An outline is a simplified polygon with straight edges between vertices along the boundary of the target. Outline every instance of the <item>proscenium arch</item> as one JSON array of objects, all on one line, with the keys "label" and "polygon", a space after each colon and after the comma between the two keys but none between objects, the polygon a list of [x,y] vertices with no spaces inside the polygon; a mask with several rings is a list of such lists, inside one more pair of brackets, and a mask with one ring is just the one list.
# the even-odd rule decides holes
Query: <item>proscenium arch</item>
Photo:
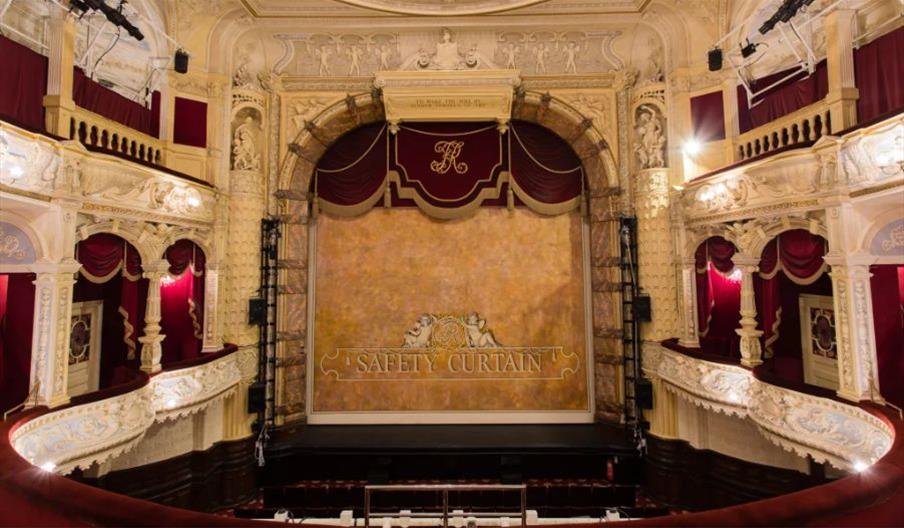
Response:
[{"label": "proscenium arch", "polygon": [[[543,126],[562,138],[569,144],[581,160],[591,196],[610,195],[619,185],[615,161],[605,135],[593,124],[592,118],[584,115],[568,103],[547,93],[524,91],[516,94],[511,117]],[[277,189],[306,195],[313,172],[319,159],[328,148],[347,132],[364,125],[384,120],[383,106],[378,92],[351,94],[323,109],[317,116],[306,122],[295,139],[289,143],[290,147],[280,167]]]}]

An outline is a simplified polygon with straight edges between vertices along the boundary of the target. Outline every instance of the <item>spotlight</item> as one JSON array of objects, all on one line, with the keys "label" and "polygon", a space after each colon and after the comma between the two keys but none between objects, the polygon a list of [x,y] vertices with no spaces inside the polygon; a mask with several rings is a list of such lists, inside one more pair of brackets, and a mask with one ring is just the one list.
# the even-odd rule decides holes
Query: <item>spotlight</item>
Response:
[{"label": "spotlight", "polygon": [[759,29],[760,34],[765,34],[772,30],[778,22],[788,22],[795,16],[802,7],[810,5],[814,0],[785,0],[782,4],[770,18],[763,23]]},{"label": "spotlight", "polygon": [[174,57],[174,68],[177,73],[183,74],[187,73],[188,69],[190,55],[181,48],[176,50]]},{"label": "spotlight", "polygon": [[134,38],[139,41],[144,40],[144,35],[137,27],[130,23],[122,11],[125,1],[121,0],[117,9],[110,6],[103,0],[70,0],[70,4],[71,8],[84,12],[91,10],[99,11],[103,13],[108,20],[115,26],[123,28]]},{"label": "spotlight", "polygon": [[746,59],[755,53],[760,43],[752,44],[748,38],[746,45],[740,47],[742,57]]},{"label": "spotlight", "polygon": [[683,149],[686,154],[690,156],[694,156],[700,153],[702,149],[702,144],[698,140],[694,139],[690,139],[684,144]]},{"label": "spotlight", "polygon": [[718,71],[722,68],[723,58],[723,53],[720,48],[716,47],[708,52],[708,63],[709,71]]}]

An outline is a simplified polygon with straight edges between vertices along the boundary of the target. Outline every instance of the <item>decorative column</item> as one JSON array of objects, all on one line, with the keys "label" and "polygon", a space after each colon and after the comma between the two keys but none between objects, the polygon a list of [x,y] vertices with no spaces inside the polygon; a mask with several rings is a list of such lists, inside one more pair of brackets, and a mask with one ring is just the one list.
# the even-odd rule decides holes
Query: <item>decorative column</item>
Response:
[{"label": "decorative column", "polygon": [[839,387],[837,393],[840,397],[853,401],[870,400],[883,402],[879,391],[878,370],[877,364],[869,265],[875,261],[875,257],[866,253],[843,254],[832,251],[824,259],[831,267],[830,275],[832,280],[836,330],[836,339],[838,355]]},{"label": "decorative column", "polygon": [[205,269],[204,311],[202,353],[215,352],[221,349],[223,345],[222,340],[218,331],[217,321],[218,289],[219,265],[216,263],[208,263]]},{"label": "decorative column", "polygon": [[846,129],[857,124],[857,110],[856,105],[859,95],[855,80],[853,55],[854,43],[854,29],[856,25],[856,11],[851,9],[837,9],[825,16],[826,47],[828,92],[825,100],[829,107],[831,119],[831,130],[835,132]]},{"label": "decorative column", "polygon": [[53,8],[47,23],[48,48],[49,46],[47,91],[43,100],[45,108],[45,125],[48,132],[64,137],[69,138],[70,122],[71,116],[75,109],[75,104],[72,97],[73,87],[73,76],[75,33],[74,15],[68,12]]},{"label": "decorative column", "polygon": [[165,335],[160,334],[161,306],[161,297],[160,293],[161,279],[168,273],[169,263],[165,260],[161,260],[145,266],[143,277],[149,280],[146,306],[144,335],[137,340],[142,343],[141,354],[141,370],[150,373],[161,371],[162,345]]},{"label": "decorative column", "polygon": [[681,325],[679,336],[679,345],[691,348],[699,348],[698,314],[696,284],[696,272],[695,267],[696,263],[694,259],[685,259],[680,263],[681,269],[681,298],[679,302]]},{"label": "decorative column", "polygon": [[759,259],[748,255],[737,253],[733,258],[734,266],[741,271],[741,288],[740,311],[741,317],[740,322],[741,328],[735,330],[740,337],[741,366],[754,367],[762,364],[762,351],[760,339],[763,332],[757,329],[757,314],[753,282],[755,274],[758,270]]},{"label": "decorative column", "polygon": [[35,289],[36,300],[35,304],[28,406],[39,405],[55,407],[69,402],[67,381],[68,375],[69,333],[70,328],[74,274],[80,268],[80,264],[71,258],[59,263],[39,263],[31,267],[36,274]]}]

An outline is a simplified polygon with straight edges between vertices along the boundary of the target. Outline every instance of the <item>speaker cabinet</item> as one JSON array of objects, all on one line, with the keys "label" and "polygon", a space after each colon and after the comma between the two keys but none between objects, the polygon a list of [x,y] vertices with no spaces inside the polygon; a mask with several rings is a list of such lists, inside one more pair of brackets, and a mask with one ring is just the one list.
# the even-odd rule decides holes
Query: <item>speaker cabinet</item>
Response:
[{"label": "speaker cabinet", "polygon": [[255,298],[249,299],[248,320],[248,324],[259,325],[266,323],[266,304],[264,299]]},{"label": "speaker cabinet", "polygon": [[636,321],[648,322],[651,321],[651,299],[649,295],[638,295],[633,298],[633,316]]},{"label": "speaker cabinet", "polygon": [[651,381],[646,378],[640,378],[635,381],[635,397],[638,407],[645,410],[652,409],[653,405],[653,390]]},{"label": "speaker cabinet", "polygon": [[265,410],[266,388],[265,383],[259,381],[251,384],[248,388],[248,413],[256,413]]}]

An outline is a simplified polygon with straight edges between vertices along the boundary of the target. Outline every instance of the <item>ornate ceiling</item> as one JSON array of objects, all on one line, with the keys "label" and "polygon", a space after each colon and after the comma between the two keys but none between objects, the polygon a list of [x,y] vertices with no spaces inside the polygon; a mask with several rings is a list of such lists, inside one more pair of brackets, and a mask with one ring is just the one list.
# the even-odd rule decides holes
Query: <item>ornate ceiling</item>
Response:
[{"label": "ornate ceiling", "polygon": [[[240,0],[243,6],[254,17],[354,16],[385,14],[427,16],[462,16],[517,11],[524,14],[577,12],[586,13],[635,13],[641,11],[650,0]],[[536,6],[536,9],[522,9]]]}]

